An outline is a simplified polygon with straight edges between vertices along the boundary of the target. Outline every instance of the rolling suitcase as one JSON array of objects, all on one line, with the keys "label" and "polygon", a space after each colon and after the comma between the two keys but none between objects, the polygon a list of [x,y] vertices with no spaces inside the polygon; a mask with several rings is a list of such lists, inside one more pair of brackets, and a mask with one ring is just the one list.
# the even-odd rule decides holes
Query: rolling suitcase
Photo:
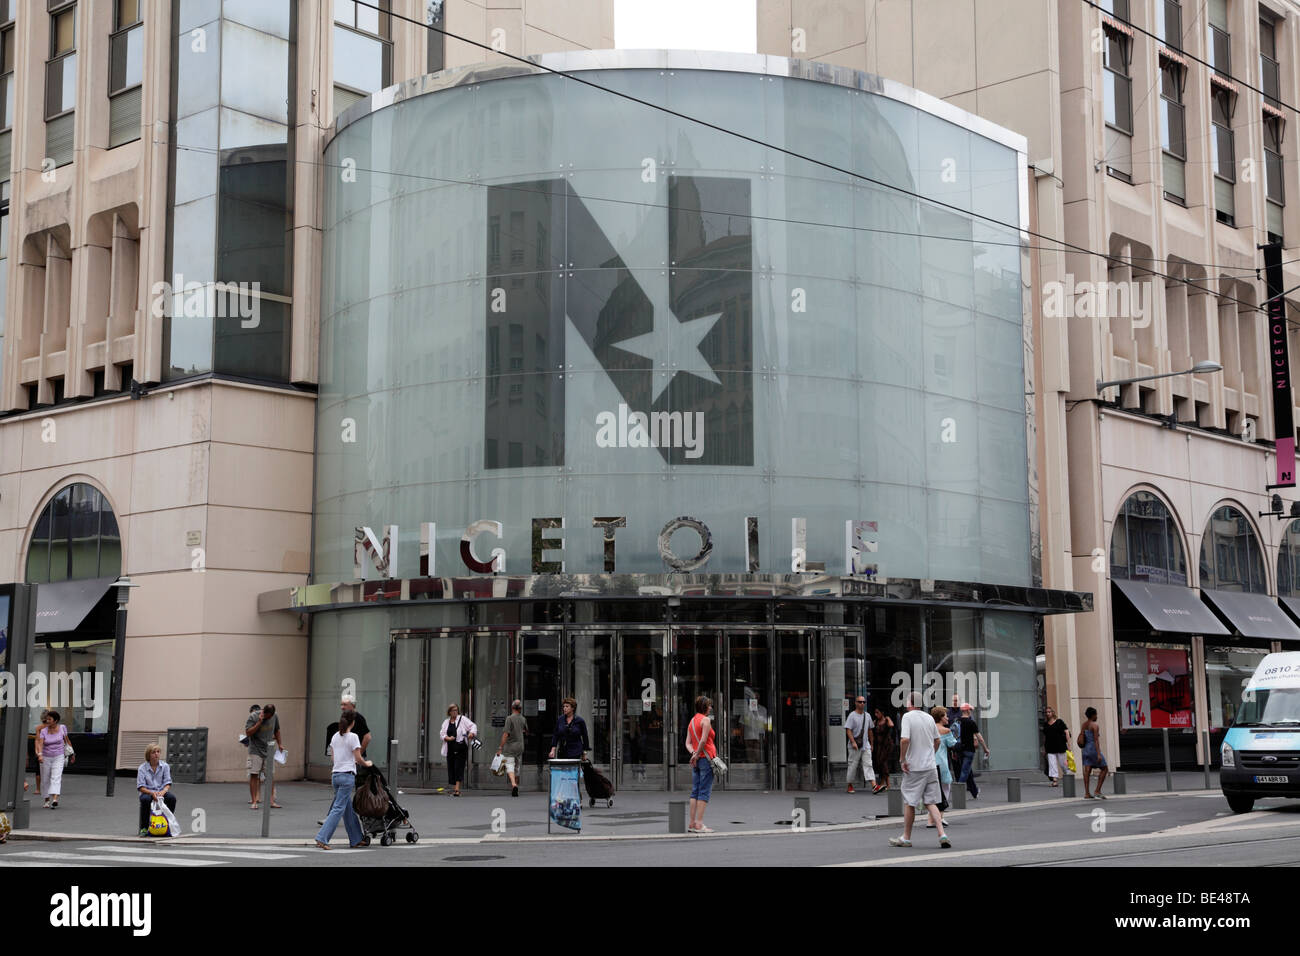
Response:
[{"label": "rolling suitcase", "polygon": [[597,800],[605,800],[607,808],[613,806],[614,790],[611,781],[605,776],[589,761],[583,761],[582,768],[584,783],[590,799],[590,806],[594,808]]}]

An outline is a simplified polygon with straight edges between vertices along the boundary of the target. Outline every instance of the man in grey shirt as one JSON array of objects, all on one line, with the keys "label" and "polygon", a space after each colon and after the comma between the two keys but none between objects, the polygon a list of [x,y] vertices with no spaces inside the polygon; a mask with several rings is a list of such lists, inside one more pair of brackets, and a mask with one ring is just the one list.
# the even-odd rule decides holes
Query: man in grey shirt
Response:
[{"label": "man in grey shirt", "polygon": [[496,753],[505,757],[507,775],[511,785],[513,798],[518,796],[519,775],[522,769],[524,750],[524,737],[527,732],[526,722],[521,713],[522,709],[522,702],[517,699],[512,702],[512,712],[506,719],[500,745]]},{"label": "man in grey shirt", "polygon": [[[265,777],[265,762],[272,758],[269,752],[269,742],[273,737],[278,749],[282,749],[280,726],[273,704],[266,704],[259,712],[250,710],[245,729],[249,749],[247,761],[250,791],[250,806],[257,810],[260,797],[260,780]],[[271,797],[271,807],[279,808],[273,786]]]}]

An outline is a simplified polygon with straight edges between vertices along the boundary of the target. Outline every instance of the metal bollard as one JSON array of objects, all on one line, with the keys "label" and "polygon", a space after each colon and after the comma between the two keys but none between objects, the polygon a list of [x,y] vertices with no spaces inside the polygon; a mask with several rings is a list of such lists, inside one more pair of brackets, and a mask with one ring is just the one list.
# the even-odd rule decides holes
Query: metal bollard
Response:
[{"label": "metal bollard", "polygon": [[966,801],[967,795],[966,784],[954,782],[951,786],[949,801],[951,808],[961,810],[966,809]]},{"label": "metal bollard", "polygon": [[1166,791],[1172,791],[1173,787],[1169,738],[1169,732],[1168,728],[1162,728],[1162,739],[1165,773]]},{"label": "metal bollard", "polygon": [[1012,777],[1007,779],[1007,783],[1008,803],[1021,802],[1021,779]]},{"label": "metal bollard", "polygon": [[1075,798],[1077,793],[1076,788],[1076,778],[1072,773],[1068,773],[1063,776],[1061,781],[1062,789],[1062,796],[1065,798]]},{"label": "metal bollard", "polygon": [[901,817],[903,814],[903,800],[901,790],[897,789],[891,789],[887,791],[887,816],[892,817]]},{"label": "metal bollard", "polygon": [[811,796],[796,796],[794,799],[793,814],[792,819],[799,822],[799,813],[802,812],[802,826],[806,827],[811,825],[812,821],[811,800]]},{"label": "metal bollard", "polygon": [[668,821],[670,833],[686,833],[687,819],[687,802],[678,800],[669,801]]},{"label": "metal bollard", "polygon": [[1210,739],[1208,731],[1203,731],[1203,766],[1204,788],[1208,790],[1211,789],[1211,758]]},{"label": "metal bollard", "polygon": [[1110,775],[1113,782],[1113,793],[1120,795],[1127,793],[1126,778],[1124,773],[1116,772]]}]

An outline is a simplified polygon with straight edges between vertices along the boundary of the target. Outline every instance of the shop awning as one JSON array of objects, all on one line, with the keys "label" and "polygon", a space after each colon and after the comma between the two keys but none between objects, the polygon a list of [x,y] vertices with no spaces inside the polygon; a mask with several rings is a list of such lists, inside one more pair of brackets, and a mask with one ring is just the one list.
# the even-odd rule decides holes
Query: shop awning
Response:
[{"label": "shop awning", "polygon": [[1300,598],[1288,597],[1279,597],[1280,602],[1291,615],[1298,621],[1300,621]]},{"label": "shop awning", "polygon": [[1243,637],[1264,639],[1300,641],[1300,629],[1268,595],[1248,593],[1232,592],[1210,589],[1202,589],[1203,597],[1222,614]]},{"label": "shop awning", "polygon": [[1210,635],[1226,635],[1230,633],[1190,588],[1127,580],[1114,580],[1113,583],[1155,630],[1165,632]]},{"label": "shop awning", "polygon": [[36,635],[70,632],[78,627],[117,579],[113,577],[65,581],[37,585],[37,608],[35,630]]}]

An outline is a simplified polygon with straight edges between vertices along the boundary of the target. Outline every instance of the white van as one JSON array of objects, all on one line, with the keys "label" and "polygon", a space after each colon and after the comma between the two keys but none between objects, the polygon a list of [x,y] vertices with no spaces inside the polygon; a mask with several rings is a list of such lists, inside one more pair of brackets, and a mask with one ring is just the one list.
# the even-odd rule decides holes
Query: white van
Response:
[{"label": "white van", "polygon": [[1241,707],[1221,746],[1221,787],[1231,809],[1237,813],[1249,813],[1257,799],[1271,797],[1300,798],[1300,652],[1267,654],[1244,689]]}]

